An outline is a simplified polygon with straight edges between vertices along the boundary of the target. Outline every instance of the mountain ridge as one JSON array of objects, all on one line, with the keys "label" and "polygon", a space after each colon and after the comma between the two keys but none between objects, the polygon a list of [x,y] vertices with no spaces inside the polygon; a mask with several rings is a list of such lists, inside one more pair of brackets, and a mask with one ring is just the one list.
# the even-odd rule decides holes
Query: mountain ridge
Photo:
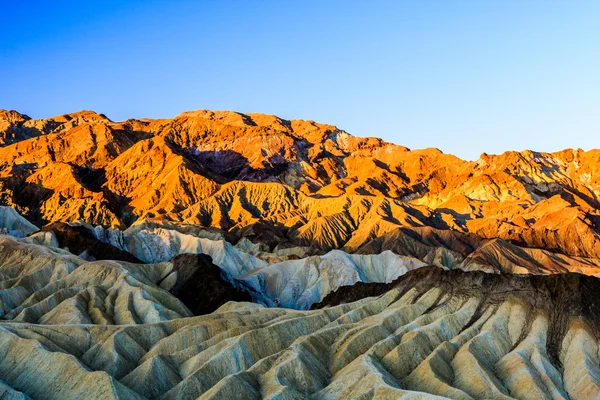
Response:
[{"label": "mountain ridge", "polygon": [[600,191],[600,150],[566,150],[550,153],[528,151],[486,155],[475,161],[466,161],[436,149],[413,150],[375,138],[357,138],[332,125],[300,120],[284,120],[272,115],[200,110],[181,113],[173,119],[132,119],[114,122],[98,112],[84,111],[35,121],[15,112],[0,112],[0,203],[11,206],[38,226],[54,222],[80,222],[123,228],[140,219],[162,219],[220,230],[241,238],[252,232],[264,236],[265,232],[292,245],[312,245],[326,250],[340,248],[353,252],[366,242],[402,226],[422,226],[472,233],[487,239],[498,238],[527,247],[547,249],[575,257],[598,257],[600,253],[598,198]]}]

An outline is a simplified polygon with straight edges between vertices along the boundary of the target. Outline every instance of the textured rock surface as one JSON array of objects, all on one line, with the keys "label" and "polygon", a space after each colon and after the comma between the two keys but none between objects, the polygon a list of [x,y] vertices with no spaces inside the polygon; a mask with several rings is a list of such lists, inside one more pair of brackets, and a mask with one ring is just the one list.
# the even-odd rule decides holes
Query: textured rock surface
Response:
[{"label": "textured rock surface", "polygon": [[135,225],[124,231],[113,229],[94,228],[90,231],[100,240],[109,243],[115,247],[131,253],[145,262],[162,262],[184,254],[204,254],[210,256],[213,263],[222,269],[229,280],[235,285],[243,284],[251,288],[254,300],[266,305],[296,308],[308,308],[313,303],[319,301],[332,290],[359,282],[389,282],[409,270],[427,264],[415,258],[399,256],[388,251],[380,254],[360,255],[347,254],[341,251],[332,251],[322,256],[312,256],[290,261],[286,254],[279,256],[273,253],[268,257],[271,263],[240,250],[241,247],[234,246],[224,240],[213,240],[202,236],[206,235],[205,231],[184,233],[174,229],[166,229],[157,223],[150,226],[146,224]]},{"label": "textured rock surface", "polygon": [[0,206],[0,229],[2,233],[21,238],[29,235],[39,230],[36,226],[32,224],[11,207],[4,206]]},{"label": "textured rock surface", "polygon": [[[310,249],[294,247],[277,249],[273,252],[260,252],[261,245],[252,243],[246,239],[234,246],[224,240],[221,234],[201,229],[161,222],[142,221],[124,231],[79,225],[71,226],[59,223],[46,227],[44,232],[38,233],[27,239],[35,243],[51,246],[59,246],[46,234],[57,231],[60,235],[82,233],[71,239],[76,253],[82,252],[86,245],[90,246],[85,255],[104,254],[108,258],[127,259],[120,253],[131,254],[143,261],[153,263],[165,262],[184,254],[204,254],[209,256],[214,264],[222,269],[224,278],[234,286],[243,285],[252,289],[253,300],[264,305],[306,309],[340,287],[360,282],[390,282],[407,271],[426,265],[494,273],[507,272],[523,274],[549,274],[565,272],[576,272],[592,275],[600,275],[600,262],[595,258],[572,257],[539,249],[523,248],[501,240],[487,240],[472,234],[429,228],[402,228],[365,243],[358,251],[365,254],[350,254],[337,250],[321,255],[308,256]],[[101,245],[107,246],[106,252]]]},{"label": "textured rock surface", "polygon": [[352,252],[368,241],[400,227],[426,226],[474,233],[485,238],[499,238],[524,247],[541,248],[575,257],[600,258],[598,199],[600,192],[600,151],[567,150],[555,153],[509,152],[499,155],[483,155],[475,162],[464,161],[435,149],[411,150],[373,138],[356,138],[332,126],[308,121],[287,121],[270,115],[201,111],[183,113],[172,119],[111,121],[101,114],[85,111],[36,121],[12,111],[0,111],[0,202],[11,206],[41,227],[44,223],[78,221],[124,228],[140,218],[154,218],[204,226],[273,246],[287,243],[326,250],[341,248]]},{"label": "textured rock surface", "polygon": [[[346,278],[335,278],[347,283],[334,283],[333,288],[358,282],[385,282],[380,271],[377,279],[351,278],[352,274],[360,276],[359,267],[353,266],[357,259],[390,260],[391,255],[383,256],[383,252],[390,251],[407,259],[412,263],[434,265],[449,269],[456,268],[494,273],[505,272],[524,274],[547,274],[567,272],[576,272],[595,276],[600,275],[600,260],[596,258],[570,256],[541,249],[524,248],[500,239],[485,239],[474,234],[424,227],[408,227],[397,229],[365,243],[356,250],[358,254],[344,256],[340,251],[332,251],[332,255],[310,256],[314,249],[303,247],[276,247],[271,253],[263,242],[255,244],[244,238],[234,246],[227,242],[222,235],[201,230],[193,231],[166,223],[155,222],[151,224],[141,222],[122,232],[116,229],[90,228],[92,233],[100,240],[126,251],[147,262],[164,262],[179,254],[190,253],[201,253],[210,255],[216,264],[234,278],[257,273],[263,276],[276,275],[283,279],[301,269],[305,275],[315,276],[315,272],[309,272],[312,265],[320,265],[320,259],[336,258],[340,262],[325,264],[313,271],[330,270],[340,270],[336,265],[345,264]],[[330,292],[329,278],[314,288],[318,293]],[[265,285],[261,282],[253,286],[259,291],[265,291]],[[314,284],[301,283],[299,288],[306,288]],[[397,267],[393,266],[391,274],[397,277]],[[393,264],[386,261],[380,261],[389,266]],[[283,303],[287,306],[294,306],[290,303]]]},{"label": "textured rock surface", "polygon": [[600,259],[593,257],[582,257],[572,256],[537,248],[525,248],[501,239],[484,239],[477,235],[449,230],[441,230],[429,227],[404,227],[387,233],[367,242],[357,249],[357,253],[368,254],[376,254],[386,250],[390,250],[397,254],[416,257],[428,264],[448,268],[457,268],[466,270],[485,271],[493,273],[504,272],[522,274],[548,274],[566,272],[575,272],[590,275],[600,275]]},{"label": "textured rock surface", "polygon": [[566,150],[558,153],[512,152],[468,162],[432,149],[414,151],[373,138],[356,138],[332,126],[306,121],[286,121],[273,116],[199,110],[170,119],[114,121],[90,110],[37,121],[14,111],[0,111],[0,205],[0,229],[0,244],[0,398],[158,398],[163,399],[208,398],[331,399],[335,398],[578,399],[600,398],[600,285],[595,278],[564,271],[600,276],[600,151]]},{"label": "textured rock surface", "polygon": [[[62,222],[57,222],[46,226],[42,231],[52,233],[56,239],[56,245],[69,250],[71,253],[76,254],[83,258],[94,260],[116,260],[137,263],[142,263],[139,259],[131,254],[108,243],[103,242],[99,240],[93,235],[92,231],[81,225],[72,225]],[[52,245],[52,238],[48,244]],[[41,244],[47,243],[43,240]]]},{"label": "textured rock surface", "polygon": [[0,318],[13,321],[46,324],[127,324],[148,323],[190,316],[193,315],[177,298],[155,285],[172,271],[173,267],[172,263],[150,264],[137,264],[113,261],[101,261],[89,262],[60,249],[20,242],[8,236],[0,236]]},{"label": "textured rock surface", "polygon": [[492,398],[591,399],[600,396],[597,328],[600,314],[594,298],[600,287],[597,279],[580,275],[566,275],[519,277],[424,268],[405,274],[380,296],[312,311],[297,311],[274,308],[268,309],[249,303],[228,303],[212,314],[151,324],[123,326],[0,324],[0,374],[6,392],[53,399],[85,398],[158,398],[165,399],[298,398],[326,399],[335,398],[422,398],[485,399]]},{"label": "textured rock surface", "polygon": [[230,275],[236,277],[260,267],[266,266],[267,262],[237,249],[219,236],[202,230],[197,232],[188,232],[166,226],[162,223],[155,223],[151,224],[141,223],[133,226],[123,231],[116,229],[105,229],[100,226],[91,229],[90,232],[99,240],[124,251],[128,252],[144,262],[154,263],[167,261],[180,254],[208,254],[216,264]]},{"label": "textured rock surface", "polygon": [[264,261],[239,251],[227,242],[195,238],[203,247],[193,249],[195,254],[179,254],[169,262],[140,264],[111,260],[90,261],[57,247],[56,240],[49,230],[20,241],[0,234],[0,317],[6,319],[49,324],[67,320],[77,323],[116,324],[158,321],[211,312],[228,300],[252,301],[271,306],[279,305],[294,308],[308,308],[325,297],[332,290],[359,282],[389,282],[408,271],[426,265],[419,260],[400,256],[387,252],[377,255],[349,255],[340,251],[333,251],[324,256],[315,256],[299,260],[290,260],[269,265]]},{"label": "textured rock surface", "polygon": [[410,270],[422,267],[426,264],[414,258],[399,256],[389,251],[374,255],[356,255],[348,254],[338,250],[334,250],[323,256],[314,256],[298,260],[284,261],[254,270],[245,275],[238,278],[263,296],[257,299],[265,305],[303,309],[309,308],[312,304],[320,301],[329,293],[341,287],[355,284],[357,282],[390,282]]}]

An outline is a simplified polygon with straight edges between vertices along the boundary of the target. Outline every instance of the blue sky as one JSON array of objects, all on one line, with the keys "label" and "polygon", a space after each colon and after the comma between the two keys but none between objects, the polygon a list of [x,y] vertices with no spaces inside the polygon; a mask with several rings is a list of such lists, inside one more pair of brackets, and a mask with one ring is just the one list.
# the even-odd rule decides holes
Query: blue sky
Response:
[{"label": "blue sky", "polygon": [[470,160],[482,154],[527,149],[553,151],[565,148],[600,148],[600,1],[499,1],[402,0],[394,1],[291,1],[16,1],[2,0],[0,18],[0,108],[15,109],[38,119],[87,108],[102,112],[114,120],[143,117],[171,117],[183,111],[202,108],[275,114],[287,119],[303,118],[333,124],[357,136],[376,136],[412,148],[436,147]]}]

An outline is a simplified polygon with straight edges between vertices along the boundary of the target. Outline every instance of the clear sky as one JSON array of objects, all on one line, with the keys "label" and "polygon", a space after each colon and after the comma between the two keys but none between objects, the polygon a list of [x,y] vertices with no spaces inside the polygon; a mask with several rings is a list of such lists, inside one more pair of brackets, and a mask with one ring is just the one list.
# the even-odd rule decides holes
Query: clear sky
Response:
[{"label": "clear sky", "polygon": [[341,1],[328,0],[232,1],[50,1],[0,0],[0,108],[15,109],[37,119],[88,108],[102,113],[114,120],[143,117],[171,117],[185,110],[204,108],[275,114],[286,119],[299,118],[334,124],[356,136],[376,136],[412,148],[435,147],[471,160],[482,154],[525,149],[552,151],[564,148],[600,148],[600,1],[454,0]]}]

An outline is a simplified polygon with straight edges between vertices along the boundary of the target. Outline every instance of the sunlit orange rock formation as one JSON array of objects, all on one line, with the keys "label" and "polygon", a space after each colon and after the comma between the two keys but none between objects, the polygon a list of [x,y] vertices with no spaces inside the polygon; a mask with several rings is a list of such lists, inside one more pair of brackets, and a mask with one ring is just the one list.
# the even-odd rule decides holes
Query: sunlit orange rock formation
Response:
[{"label": "sunlit orange rock formation", "polygon": [[600,257],[598,198],[600,191],[600,151],[565,150],[557,153],[509,152],[499,155],[482,155],[477,161],[465,161],[435,149],[413,150],[375,138],[357,138],[331,125],[299,120],[286,121],[275,116],[201,110],[183,113],[172,119],[112,121],[103,115],[88,110],[36,121],[14,111],[0,111],[0,202],[11,206],[38,225],[60,221],[80,221],[122,228],[141,218],[157,218],[215,228],[237,235],[264,241],[273,240],[323,249],[340,248],[353,252],[371,240],[402,227],[425,227],[471,233],[483,238],[498,238],[524,247],[541,248],[576,257]]}]

